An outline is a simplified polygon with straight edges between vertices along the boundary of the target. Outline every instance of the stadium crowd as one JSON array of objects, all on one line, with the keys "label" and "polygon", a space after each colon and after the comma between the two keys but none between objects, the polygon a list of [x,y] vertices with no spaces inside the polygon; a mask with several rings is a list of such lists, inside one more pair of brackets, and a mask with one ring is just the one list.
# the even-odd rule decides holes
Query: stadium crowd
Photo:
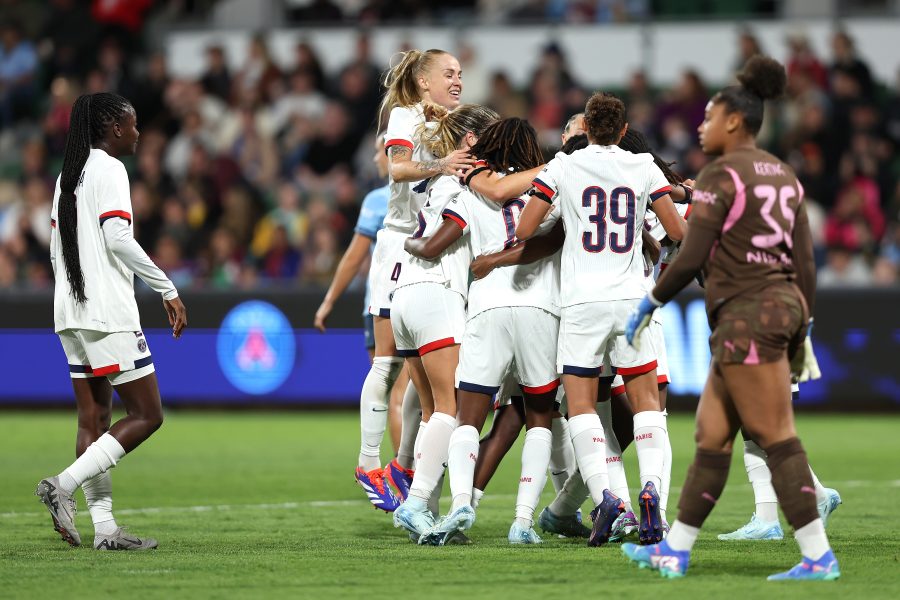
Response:
[{"label": "stadium crowd", "polygon": [[[197,81],[171,77],[164,55],[141,50],[132,23],[107,23],[77,2],[56,0],[41,27],[30,30],[14,19],[0,24],[0,290],[52,288],[48,248],[53,187],[60,168],[71,106],[78,94],[113,90],[133,100],[142,134],[137,155],[128,161],[136,237],[180,289],[206,287],[219,289],[327,285],[353,233],[361,199],[369,189],[381,185],[371,161],[383,65],[372,62],[367,34],[359,33],[354,59],[336,72],[325,72],[315,49],[300,39],[291,64],[275,64],[263,36],[255,36],[245,57],[228,57],[223,48],[212,44],[206,51],[206,71]],[[839,31],[833,35],[830,56],[818,56],[801,35],[790,38],[789,95],[775,107],[761,137],[762,144],[795,166],[809,200],[821,285],[897,285],[900,262],[900,74],[895,82],[876,82],[849,36]],[[470,47],[454,48],[464,68],[464,101],[488,104],[503,116],[527,117],[540,133],[550,157],[568,117],[582,109],[590,91],[571,74],[561,47],[546,46],[525,90],[516,88],[506,73],[484,71]],[[629,125],[646,133],[678,171],[693,177],[708,160],[697,147],[697,131],[712,84],[688,69],[673,88],[660,89],[639,71],[618,92],[629,107]],[[737,39],[735,70],[762,48],[748,30]]]}]

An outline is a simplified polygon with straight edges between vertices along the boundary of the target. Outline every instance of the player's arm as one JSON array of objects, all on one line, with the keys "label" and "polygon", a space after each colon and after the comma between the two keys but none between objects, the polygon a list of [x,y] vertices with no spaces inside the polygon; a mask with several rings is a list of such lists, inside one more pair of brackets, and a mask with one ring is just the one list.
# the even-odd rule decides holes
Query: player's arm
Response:
[{"label": "player's arm", "polygon": [[463,235],[464,229],[464,225],[459,224],[455,219],[449,218],[445,218],[432,235],[427,237],[417,238],[407,238],[404,244],[404,249],[412,255],[418,258],[428,260],[433,260],[439,256],[453,243]]},{"label": "player's arm", "polygon": [[661,253],[661,243],[653,237],[644,227],[641,227],[641,232],[643,248],[646,253],[651,263],[655,265],[659,260]]},{"label": "player's arm", "polygon": [[502,202],[520,196],[531,188],[533,179],[539,174],[543,167],[543,165],[530,170],[509,174],[502,177],[485,166],[478,166],[464,173],[464,182],[470,188],[490,200],[497,202]]},{"label": "player's arm", "polygon": [[682,182],[671,186],[670,195],[674,203],[684,203],[691,204],[692,199],[694,180],[686,179]]},{"label": "player's arm", "polygon": [[687,224],[685,220],[677,211],[673,203],[671,196],[667,193],[652,201],[650,207],[657,216],[665,231],[669,239],[675,242],[684,240],[687,229]]},{"label": "player's arm", "polygon": [[543,221],[552,208],[552,199],[543,192],[538,191],[530,197],[523,210],[520,216],[519,222],[516,228],[516,237],[520,240],[526,240],[534,236]]},{"label": "player's arm", "polygon": [[471,265],[471,270],[475,279],[481,279],[487,276],[495,267],[530,264],[546,257],[551,256],[562,248],[565,237],[564,228],[561,222],[557,222],[553,229],[545,235],[539,235],[525,241],[520,241],[509,248],[495,253],[479,256],[474,259]]},{"label": "player's arm", "polygon": [[793,262],[797,277],[797,283],[806,301],[810,316],[814,315],[816,284],[816,271],[813,250],[813,244],[805,206],[805,202],[801,202],[798,208],[792,236],[793,240]]},{"label": "player's arm", "polygon": [[396,182],[409,182],[420,181],[440,174],[449,175],[456,175],[474,162],[467,151],[455,150],[445,157],[426,161],[412,161],[412,147],[401,144],[394,144],[387,147],[387,151],[389,155],[389,167],[392,179]]},{"label": "player's arm", "polygon": [[372,238],[356,232],[338,265],[332,281],[321,304],[315,314],[314,323],[315,328],[322,332],[326,331],[325,322],[332,311],[335,303],[348,287],[359,270],[370,250],[372,242]]}]

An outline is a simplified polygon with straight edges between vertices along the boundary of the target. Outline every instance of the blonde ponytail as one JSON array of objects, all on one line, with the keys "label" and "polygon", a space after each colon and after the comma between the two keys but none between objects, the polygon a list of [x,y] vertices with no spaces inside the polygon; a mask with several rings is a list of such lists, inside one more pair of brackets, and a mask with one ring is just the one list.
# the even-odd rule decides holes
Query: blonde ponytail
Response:
[{"label": "blonde ponytail", "polygon": [[403,53],[399,53],[400,59],[398,63],[387,70],[383,78],[382,83],[386,90],[379,109],[378,128],[382,129],[382,121],[390,112],[393,108],[400,106],[407,107],[419,103],[422,99],[417,80],[418,76],[428,71],[434,59],[441,55],[448,54],[445,50],[431,49],[424,51],[414,49]]},{"label": "blonde ponytail", "polygon": [[[471,132],[478,136],[492,123],[500,119],[499,115],[490,108],[475,104],[465,104],[435,119],[436,125],[432,127],[425,125],[420,126],[417,133],[425,147],[437,158],[443,158],[458,148],[459,144],[467,133]],[[426,110],[431,106],[427,105]]]}]

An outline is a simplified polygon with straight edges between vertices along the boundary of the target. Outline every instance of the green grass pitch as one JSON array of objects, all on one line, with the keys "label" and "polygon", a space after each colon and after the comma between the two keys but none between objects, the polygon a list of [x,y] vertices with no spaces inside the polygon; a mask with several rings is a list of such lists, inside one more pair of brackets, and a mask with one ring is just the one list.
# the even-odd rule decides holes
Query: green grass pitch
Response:
[{"label": "green grass pitch", "polygon": [[[716,598],[897,598],[900,581],[900,469],[900,418],[895,416],[800,415],[800,432],[821,481],[840,490],[844,503],[829,522],[828,532],[842,568],[842,579],[834,583],[767,583],[764,577],[797,563],[798,551],[790,535],[782,542],[719,543],[714,535],[741,526],[752,513],[752,494],[739,456],[735,456],[730,483],[698,542],[687,579],[665,582],[657,574],[631,567],[616,544],[593,550],[582,542],[545,537],[540,547],[508,547],[505,538],[513,515],[519,447],[509,456],[489,487],[471,535],[476,544],[468,547],[417,547],[391,525],[390,517],[371,508],[352,478],[358,442],[356,413],[227,413],[171,411],[162,429],[113,471],[115,507],[119,520],[137,534],[158,537],[160,549],[145,553],[105,553],[67,546],[52,529],[50,517],[32,494],[38,479],[58,472],[71,461],[75,434],[75,413],[0,413],[0,559],[0,597],[159,597],[214,598],[248,597],[371,598],[595,598],[599,597]],[[674,457],[672,508],[692,452],[692,420],[687,414],[669,417]],[[90,519],[80,493],[78,525],[85,541],[93,539]],[[638,484],[633,450],[626,455],[633,486]],[[541,505],[553,496],[549,482]]]}]

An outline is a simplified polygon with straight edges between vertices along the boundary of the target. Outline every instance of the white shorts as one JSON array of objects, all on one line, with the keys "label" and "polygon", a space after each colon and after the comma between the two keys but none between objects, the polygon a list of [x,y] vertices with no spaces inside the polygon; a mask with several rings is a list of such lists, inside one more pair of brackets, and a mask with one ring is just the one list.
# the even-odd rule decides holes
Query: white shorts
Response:
[{"label": "white shorts", "polygon": [[461,295],[450,290],[442,284],[431,282],[424,282],[401,287],[395,290],[391,315],[391,323],[398,354],[402,356],[421,356],[438,349],[461,343],[463,339],[466,326],[465,319],[465,301]]},{"label": "white shorts", "polygon": [[68,329],[58,333],[69,365],[69,371],[72,378],[87,378],[105,376],[115,385],[138,379],[154,372],[151,354],[143,332],[117,332],[111,333],[88,330]]},{"label": "white shorts", "polygon": [[627,321],[634,307],[639,303],[640,299],[583,303],[563,308],[560,321],[558,367],[560,373],[583,376],[612,377],[617,372],[623,375],[636,375],[648,372],[657,367],[656,352],[649,329],[644,329],[641,334],[640,350],[636,349],[627,343],[624,332]]},{"label": "white shorts", "polygon": [[[670,383],[670,379],[667,359],[666,346],[662,326],[657,320],[651,320],[648,327],[656,354],[657,368],[657,378],[658,384],[666,384]],[[614,396],[625,393],[624,381],[621,374],[617,374],[613,381],[611,394]]]},{"label": "white shorts", "polygon": [[377,232],[375,249],[372,257],[368,281],[370,293],[370,304],[368,308],[369,313],[375,316],[390,318],[393,294],[403,266],[406,262],[408,254],[404,251],[404,243],[409,234],[391,230],[383,229]]},{"label": "white shorts", "polygon": [[467,322],[456,375],[457,389],[492,395],[498,392],[508,373],[520,384],[523,392],[530,394],[542,394],[559,388],[559,380],[556,368],[556,351],[559,321],[556,316],[542,309],[533,307],[502,307],[485,310]]}]

